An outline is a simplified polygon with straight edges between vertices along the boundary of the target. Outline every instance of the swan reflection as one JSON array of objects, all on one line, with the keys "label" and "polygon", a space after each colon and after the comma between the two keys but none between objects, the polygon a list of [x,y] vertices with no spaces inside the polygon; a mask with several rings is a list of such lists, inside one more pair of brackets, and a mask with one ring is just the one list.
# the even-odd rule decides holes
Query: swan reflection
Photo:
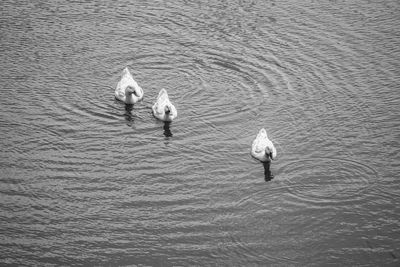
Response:
[{"label": "swan reflection", "polygon": [[271,162],[269,161],[267,162],[263,162],[264,169],[264,173],[265,181],[267,182],[273,179],[274,177],[270,169],[270,164]]},{"label": "swan reflection", "polygon": [[132,124],[134,120],[132,112],[133,108],[133,104],[125,104],[125,110],[126,112],[124,114],[125,119],[128,121],[128,124]]},{"label": "swan reflection", "polygon": [[164,131],[163,133],[165,137],[172,137],[173,135],[170,129],[170,126],[171,122],[166,122],[168,121],[164,122],[164,126],[163,127]]}]

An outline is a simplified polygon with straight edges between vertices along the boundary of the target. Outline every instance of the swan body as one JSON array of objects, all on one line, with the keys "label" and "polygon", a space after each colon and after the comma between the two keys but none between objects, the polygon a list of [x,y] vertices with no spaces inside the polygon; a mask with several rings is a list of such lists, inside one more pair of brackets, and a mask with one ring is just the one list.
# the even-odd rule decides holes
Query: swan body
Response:
[{"label": "swan body", "polygon": [[255,139],[252,144],[251,153],[252,156],[262,162],[269,162],[274,159],[276,158],[277,154],[276,150],[273,144],[269,138],[268,138],[266,130],[262,128],[257,135]]},{"label": "swan body", "polygon": [[115,98],[127,104],[133,104],[141,100],[142,100],[144,94],[142,89],[133,78],[128,68],[127,67],[123,70],[121,78],[117,85],[115,92]]},{"label": "swan body", "polygon": [[177,111],[175,107],[170,101],[166,90],[165,89],[161,89],[158,96],[156,101],[152,108],[153,113],[156,118],[163,121],[170,122],[175,118],[177,117]]}]

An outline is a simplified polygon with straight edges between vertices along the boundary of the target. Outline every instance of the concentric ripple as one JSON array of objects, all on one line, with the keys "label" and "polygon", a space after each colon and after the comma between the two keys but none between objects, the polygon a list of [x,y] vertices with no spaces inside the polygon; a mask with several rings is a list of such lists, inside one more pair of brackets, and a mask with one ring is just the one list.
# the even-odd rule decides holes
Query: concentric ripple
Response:
[{"label": "concentric ripple", "polygon": [[[396,259],[398,219],[398,125],[399,1],[246,1],[240,0],[178,1],[53,1],[3,0],[1,6],[0,125],[2,154],[0,158],[0,264],[37,266],[52,265],[116,266],[123,265],[168,266],[244,266],[285,265],[291,266],[366,265],[382,266]],[[270,165],[275,178],[266,183],[263,165],[253,160],[249,154],[252,141],[261,127],[265,127],[278,150],[278,158]],[[135,79],[145,92],[143,101],[130,106],[114,99],[114,89],[124,67],[129,67]],[[161,88],[165,88],[178,111],[178,118],[168,125],[152,117],[151,108]],[[364,237],[374,247],[363,244]]]},{"label": "concentric ripple", "polygon": [[304,202],[319,204],[337,204],[347,202],[352,202],[362,200],[368,198],[368,189],[372,187],[379,179],[378,173],[371,167],[362,163],[350,160],[331,158],[315,158],[311,159],[307,159],[293,160],[286,163],[280,170],[282,176],[286,179],[287,187],[291,197]]}]

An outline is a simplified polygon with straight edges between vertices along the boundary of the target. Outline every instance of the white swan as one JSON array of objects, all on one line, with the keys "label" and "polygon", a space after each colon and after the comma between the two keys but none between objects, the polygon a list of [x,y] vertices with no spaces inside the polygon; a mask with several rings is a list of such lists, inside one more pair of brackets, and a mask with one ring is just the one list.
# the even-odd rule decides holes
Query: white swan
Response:
[{"label": "white swan", "polygon": [[158,96],[156,101],[152,108],[154,116],[158,119],[164,121],[170,122],[175,118],[177,117],[177,111],[175,107],[170,101],[166,90],[165,89],[161,89]]},{"label": "white swan", "polygon": [[122,74],[121,78],[117,85],[115,92],[115,97],[119,100],[124,102],[127,104],[133,104],[141,100],[142,99],[144,94],[142,89],[133,78],[127,66],[123,71]]},{"label": "white swan", "polygon": [[252,144],[251,155],[262,162],[269,162],[277,157],[277,152],[272,142],[268,138],[266,130],[262,128],[257,135],[255,139]]}]

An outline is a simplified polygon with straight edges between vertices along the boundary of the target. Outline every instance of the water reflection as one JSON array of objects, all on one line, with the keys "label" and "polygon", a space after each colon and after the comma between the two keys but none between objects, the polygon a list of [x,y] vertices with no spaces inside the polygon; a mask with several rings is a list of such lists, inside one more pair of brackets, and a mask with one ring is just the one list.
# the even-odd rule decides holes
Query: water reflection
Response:
[{"label": "water reflection", "polygon": [[264,173],[265,181],[267,182],[273,179],[274,177],[270,169],[270,162],[265,162],[263,163],[264,169]]},{"label": "water reflection", "polygon": [[133,104],[125,104],[125,111],[124,116],[128,123],[128,126],[131,126],[133,124],[134,120],[132,112],[133,108]]},{"label": "water reflection", "polygon": [[171,122],[164,122],[164,126],[163,127],[164,131],[163,133],[165,137],[172,137],[173,135],[170,129],[170,126]]}]

